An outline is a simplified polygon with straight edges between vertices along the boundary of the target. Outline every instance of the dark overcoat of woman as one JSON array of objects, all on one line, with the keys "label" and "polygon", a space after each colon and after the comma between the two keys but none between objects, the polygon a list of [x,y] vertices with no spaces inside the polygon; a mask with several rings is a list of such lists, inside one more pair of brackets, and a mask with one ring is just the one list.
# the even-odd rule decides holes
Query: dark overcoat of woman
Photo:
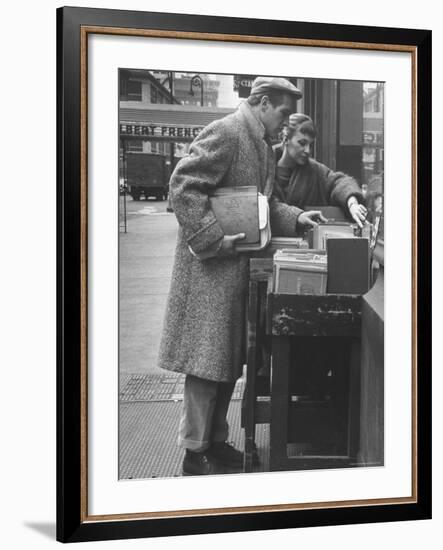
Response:
[{"label": "dark overcoat of woman", "polygon": [[[289,217],[296,221],[307,205],[312,207],[329,206],[340,206],[346,216],[350,217],[347,202],[352,195],[360,202],[364,201],[360,186],[354,178],[342,172],[335,172],[315,159],[309,158],[306,164],[293,169],[287,180],[280,177],[278,168],[274,185],[273,196],[274,208],[271,208],[271,226],[274,235],[293,237],[298,234],[295,225],[291,226],[285,223]],[[280,146],[274,149],[277,163],[282,154]]]},{"label": "dark overcoat of woman", "polygon": [[[248,257],[244,254],[228,257],[217,256],[216,250],[224,234],[209,205],[208,195],[218,187],[256,185],[262,194],[271,197],[275,167],[274,156],[263,125],[254,115],[247,102],[243,102],[235,112],[206,126],[191,145],[189,155],[180,160],[172,175],[170,183],[171,202],[179,224],[174,264],[165,320],[159,355],[159,367],[219,382],[233,382],[241,375],[245,354],[244,320],[248,272]],[[215,256],[202,260],[198,256],[213,251]]]}]

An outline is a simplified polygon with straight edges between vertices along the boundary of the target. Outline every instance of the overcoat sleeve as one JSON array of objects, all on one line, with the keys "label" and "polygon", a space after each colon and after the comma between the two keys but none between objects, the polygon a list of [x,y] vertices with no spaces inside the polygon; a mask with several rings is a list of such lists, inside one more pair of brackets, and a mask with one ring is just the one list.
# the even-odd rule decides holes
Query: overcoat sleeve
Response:
[{"label": "overcoat sleeve", "polygon": [[298,207],[286,204],[280,197],[276,188],[269,202],[270,212],[271,231],[273,235],[287,237],[293,237],[297,236],[297,231],[296,229],[298,217],[304,211]]},{"label": "overcoat sleeve", "polygon": [[191,145],[189,155],[180,160],[171,177],[170,185],[171,203],[179,223],[183,230],[187,242],[192,252],[196,255],[212,250],[216,251],[224,233],[209,205],[209,193],[218,186],[230,167],[233,159],[236,145],[235,129],[232,123],[227,123],[223,120],[218,120],[205,127]]},{"label": "overcoat sleeve", "polygon": [[348,212],[347,201],[351,196],[355,196],[359,202],[363,202],[363,196],[360,188],[356,180],[352,177],[341,172],[334,172],[326,166],[320,163],[317,163],[317,167],[321,181],[326,188],[330,204],[335,204],[341,207],[346,212]]}]

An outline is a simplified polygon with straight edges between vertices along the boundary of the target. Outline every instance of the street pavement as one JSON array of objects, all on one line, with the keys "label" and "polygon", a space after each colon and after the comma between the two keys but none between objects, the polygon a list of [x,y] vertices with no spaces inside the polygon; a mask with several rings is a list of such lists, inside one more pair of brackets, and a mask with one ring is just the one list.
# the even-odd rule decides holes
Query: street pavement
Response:
[{"label": "street pavement", "polygon": [[[119,249],[119,359],[120,376],[143,373],[165,373],[156,366],[159,344],[170,281],[177,230],[177,222],[174,214],[166,211],[167,201],[133,201],[130,197],[126,197],[127,216],[126,233],[124,233],[122,219],[120,220]],[[121,214],[122,214],[124,197],[120,197]]]},{"label": "street pavement", "polygon": [[[159,477],[172,477],[181,475],[183,452],[177,445],[176,437],[183,397],[184,376],[157,368],[157,357],[170,282],[178,226],[174,213],[167,213],[167,201],[135,201],[126,196],[126,231],[123,217],[125,198],[120,196],[119,270],[119,476],[120,480]],[[228,413],[230,428],[230,438],[238,448],[243,448],[243,435],[240,425],[240,408],[244,381],[242,377],[237,383]],[[257,440],[259,447],[264,448],[267,434],[266,429],[259,431]],[[265,455],[263,456],[263,467],[267,467]]]}]

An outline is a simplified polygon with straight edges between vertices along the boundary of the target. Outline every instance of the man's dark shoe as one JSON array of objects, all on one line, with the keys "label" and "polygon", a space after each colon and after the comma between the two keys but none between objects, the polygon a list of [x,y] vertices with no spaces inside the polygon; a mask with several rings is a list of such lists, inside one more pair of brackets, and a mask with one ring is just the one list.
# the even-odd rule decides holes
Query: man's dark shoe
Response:
[{"label": "man's dark shoe", "polygon": [[213,442],[211,446],[208,450],[208,455],[221,464],[228,467],[233,468],[241,468],[243,465],[243,452],[236,449],[231,445],[226,442]]},{"label": "man's dark shoe", "polygon": [[198,452],[194,452],[187,449],[183,462],[182,471],[183,476],[200,475],[211,475],[224,473],[209,455],[208,451]]}]

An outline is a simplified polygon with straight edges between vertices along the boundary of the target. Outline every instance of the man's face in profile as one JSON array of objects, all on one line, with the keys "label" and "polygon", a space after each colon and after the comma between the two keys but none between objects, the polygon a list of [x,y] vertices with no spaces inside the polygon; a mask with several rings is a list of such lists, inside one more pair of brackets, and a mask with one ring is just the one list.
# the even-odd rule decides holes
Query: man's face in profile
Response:
[{"label": "man's face in profile", "polygon": [[280,105],[274,106],[265,95],[263,99],[266,103],[265,108],[262,112],[261,120],[266,129],[267,135],[270,137],[277,137],[280,131],[282,131],[284,126],[288,124],[289,116],[294,110],[295,106],[293,97],[285,94],[283,97],[283,101]]}]

